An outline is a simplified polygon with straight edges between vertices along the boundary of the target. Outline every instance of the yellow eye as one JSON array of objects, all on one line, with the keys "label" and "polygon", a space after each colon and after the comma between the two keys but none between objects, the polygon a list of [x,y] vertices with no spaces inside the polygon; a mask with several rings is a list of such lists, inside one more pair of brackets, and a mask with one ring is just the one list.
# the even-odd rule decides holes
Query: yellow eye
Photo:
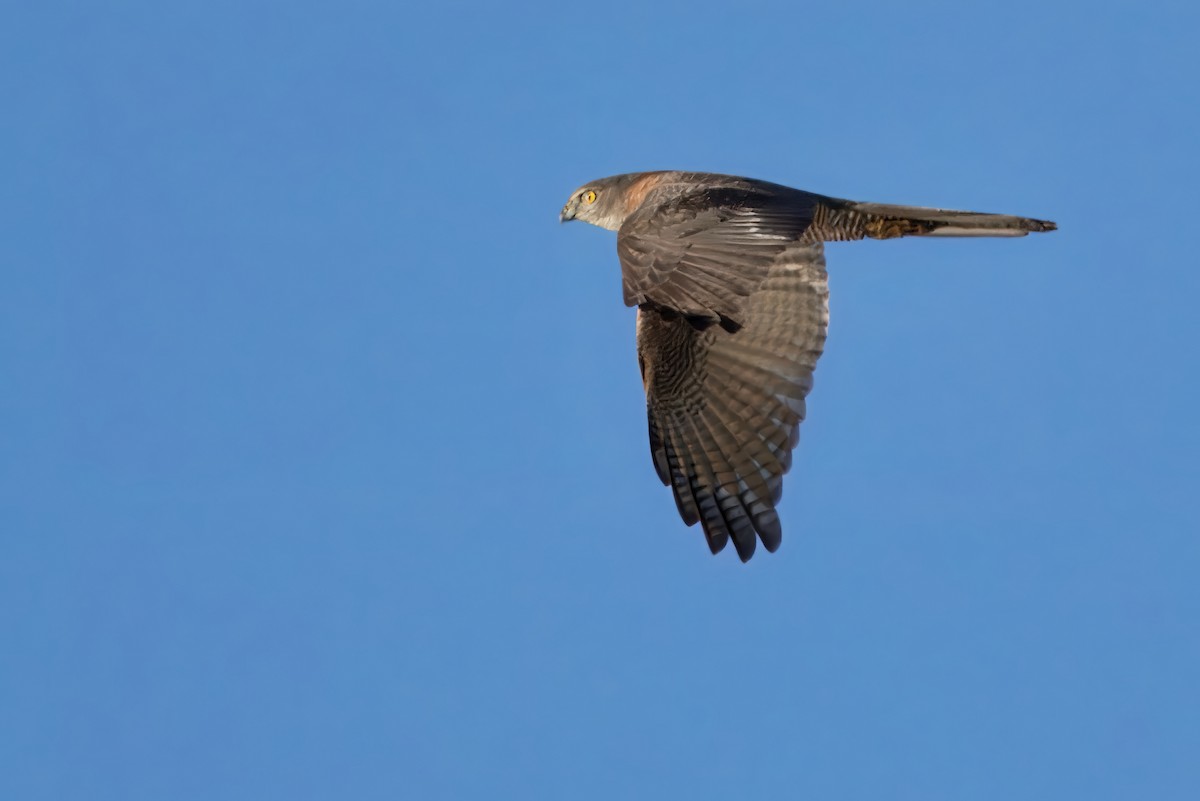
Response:
[{"label": "yellow eye", "polygon": [[596,192],[589,190],[583,194],[584,201],[588,204],[594,203],[597,197]]}]

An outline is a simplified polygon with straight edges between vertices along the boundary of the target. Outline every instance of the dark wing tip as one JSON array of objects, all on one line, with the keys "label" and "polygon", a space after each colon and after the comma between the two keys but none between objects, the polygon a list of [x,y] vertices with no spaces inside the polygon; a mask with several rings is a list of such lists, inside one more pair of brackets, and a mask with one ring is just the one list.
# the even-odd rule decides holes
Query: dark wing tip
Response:
[{"label": "dark wing tip", "polygon": [[729,538],[728,533],[724,531],[717,532],[711,535],[706,531],[706,537],[705,538],[711,553],[715,555],[721,552],[727,545]]},{"label": "dark wing tip", "polygon": [[751,531],[749,536],[736,536],[732,538],[739,558],[743,564],[751,559],[755,552],[757,539]]},{"label": "dark wing tip", "polygon": [[769,514],[756,515],[755,525],[760,539],[768,552],[773,553],[777,551],[781,544],[782,538],[782,528],[777,514],[772,507]]}]

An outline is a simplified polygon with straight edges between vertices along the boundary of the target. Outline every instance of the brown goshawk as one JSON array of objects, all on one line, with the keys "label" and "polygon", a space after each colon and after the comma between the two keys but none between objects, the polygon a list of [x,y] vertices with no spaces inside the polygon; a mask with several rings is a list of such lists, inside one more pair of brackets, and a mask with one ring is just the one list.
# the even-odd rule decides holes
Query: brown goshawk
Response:
[{"label": "brown goshawk", "polygon": [[717,554],[731,538],[742,562],[753,556],[758,538],[771,553],[779,547],[783,533],[776,509],[806,409],[805,400],[827,335],[828,293],[823,242],[910,236],[1019,236],[1056,229],[1053,222],[1004,215],[846,201],[747,178],[695,172],[661,171],[618,175],[590,182],[574,192],[560,214],[561,221],[578,219],[616,232],[626,305],[637,306],[637,350],[647,402],[650,448],[658,478],[672,489],[681,516],[688,527],[700,521],[710,550]]}]

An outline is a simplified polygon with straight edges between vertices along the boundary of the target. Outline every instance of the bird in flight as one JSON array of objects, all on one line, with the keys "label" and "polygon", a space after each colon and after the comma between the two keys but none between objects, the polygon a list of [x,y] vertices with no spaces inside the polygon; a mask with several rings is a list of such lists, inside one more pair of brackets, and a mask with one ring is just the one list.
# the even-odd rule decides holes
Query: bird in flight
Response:
[{"label": "bird in flight", "polygon": [[798,437],[816,364],[823,351],[829,316],[823,242],[904,237],[1018,236],[1057,229],[1054,222],[1005,215],[847,201],[748,178],[696,172],[660,171],[616,175],[587,183],[572,193],[560,215],[560,221],[581,220],[616,232],[626,305],[637,306],[637,351],[647,402],[650,448],[657,475],[672,490],[681,517],[688,527],[700,522],[710,551],[717,554],[731,539],[743,563],[753,557],[758,539],[770,553],[779,547],[783,533],[776,509]]}]

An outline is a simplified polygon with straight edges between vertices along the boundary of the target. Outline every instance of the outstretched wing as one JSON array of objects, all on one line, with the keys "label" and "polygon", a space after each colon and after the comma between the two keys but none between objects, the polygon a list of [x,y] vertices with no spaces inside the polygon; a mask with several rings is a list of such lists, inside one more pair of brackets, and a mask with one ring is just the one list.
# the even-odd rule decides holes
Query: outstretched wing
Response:
[{"label": "outstretched wing", "polygon": [[716,325],[701,330],[679,315],[650,304],[640,307],[638,318],[638,351],[647,398],[650,444],[656,471],[664,484],[671,486],[681,515],[688,526],[701,522],[710,549],[716,554],[731,537],[743,562],[754,554],[757,534],[769,552],[778,549],[783,534],[775,507],[781,498],[783,474],[789,469],[816,363],[822,352],[828,324],[828,287],[821,242],[782,247],[762,268],[764,275],[759,286],[744,299],[739,329],[732,332]]},{"label": "outstretched wing", "polygon": [[732,331],[744,324],[745,302],[762,283],[777,256],[803,236],[810,225],[819,196],[795,190],[733,178],[743,184],[738,187],[690,187],[680,193],[672,186],[663,187],[628,217],[619,229],[617,246],[622,269],[626,305],[648,305],[675,311],[700,324],[720,323]]}]

